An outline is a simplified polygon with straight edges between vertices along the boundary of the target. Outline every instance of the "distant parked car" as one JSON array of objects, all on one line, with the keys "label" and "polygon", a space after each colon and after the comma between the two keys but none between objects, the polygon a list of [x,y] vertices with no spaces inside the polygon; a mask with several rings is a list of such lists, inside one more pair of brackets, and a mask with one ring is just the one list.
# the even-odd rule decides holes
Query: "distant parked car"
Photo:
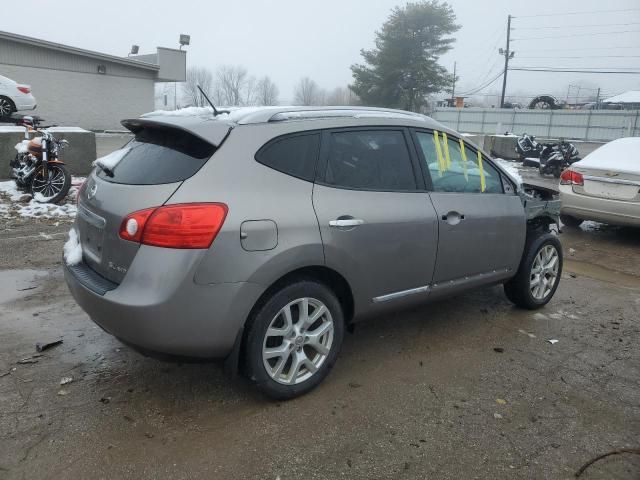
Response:
[{"label": "distant parked car", "polygon": [[640,137],[630,137],[613,141],[599,148],[563,172],[560,178],[561,220],[567,226],[578,226],[585,220],[592,220],[617,225],[640,226],[640,158],[638,154],[640,147]]},{"label": "distant parked car", "polygon": [[20,84],[4,76],[0,75],[0,117],[9,117],[13,112],[28,110],[33,110],[38,106],[35,98],[31,92],[31,86]]},{"label": "distant parked car", "polygon": [[459,135],[427,117],[408,112],[359,108],[272,107],[234,111],[230,114],[181,116],[172,112],[160,112],[121,122],[136,136],[125,148],[99,160],[78,194],[78,215],[65,248],[65,278],[76,301],[105,330],[140,350],[196,357],[223,358],[237,365],[262,390],[275,398],[291,398],[310,390],[324,378],[337,359],[345,329],[352,321],[490,284],[504,284],[505,295],[518,306],[535,310],[552,300],[562,274],[562,247],[556,235],[549,233],[549,224],[558,222],[559,201],[544,198],[544,192],[528,194],[502,167]]}]

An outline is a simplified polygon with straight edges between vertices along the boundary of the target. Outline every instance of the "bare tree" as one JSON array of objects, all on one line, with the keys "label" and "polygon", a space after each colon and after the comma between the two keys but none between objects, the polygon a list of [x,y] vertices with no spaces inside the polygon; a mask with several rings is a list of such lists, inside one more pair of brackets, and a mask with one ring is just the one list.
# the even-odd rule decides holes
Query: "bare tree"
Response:
[{"label": "bare tree", "polygon": [[188,105],[197,106],[208,106],[208,103],[197,88],[198,84],[209,97],[214,93],[214,81],[211,71],[203,67],[191,67],[187,70],[186,81],[182,86],[183,101]]},{"label": "bare tree", "polygon": [[261,105],[269,106],[278,104],[278,96],[279,92],[278,88],[272,80],[267,76],[263,76],[258,82],[256,86],[256,104]]},{"label": "bare tree", "polygon": [[359,100],[356,94],[347,87],[337,87],[328,94],[326,104],[333,106],[350,106],[359,104]]},{"label": "bare tree", "polygon": [[246,88],[248,84],[249,78],[246,68],[239,66],[231,66],[227,65],[220,68],[217,73],[217,81],[223,101],[222,103],[227,106],[239,106],[244,104],[246,99]]},{"label": "bare tree", "polygon": [[308,106],[313,105],[317,105],[321,99],[321,89],[315,81],[308,77],[303,77],[295,88],[294,97],[294,102],[298,105]]}]

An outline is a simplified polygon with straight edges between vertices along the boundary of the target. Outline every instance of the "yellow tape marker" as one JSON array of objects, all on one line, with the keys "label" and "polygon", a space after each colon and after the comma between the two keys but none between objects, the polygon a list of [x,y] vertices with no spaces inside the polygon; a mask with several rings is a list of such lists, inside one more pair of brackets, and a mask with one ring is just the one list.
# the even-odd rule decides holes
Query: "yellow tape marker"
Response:
[{"label": "yellow tape marker", "polygon": [[466,152],[464,144],[464,141],[461,139],[459,139],[461,157],[463,161],[463,168],[465,179],[468,183],[468,177],[467,164],[468,158],[467,160]]},{"label": "yellow tape marker", "polygon": [[482,192],[484,192],[486,188],[485,176],[484,174],[482,158],[481,152],[478,149],[477,153],[478,165],[480,173],[481,191]]},{"label": "yellow tape marker", "polygon": [[445,170],[449,170],[451,167],[451,161],[449,148],[448,143],[448,138],[447,134],[444,132],[442,133],[443,141],[444,153],[446,162],[446,166]]},{"label": "yellow tape marker", "polygon": [[433,133],[434,138],[434,142],[436,150],[439,175],[440,176],[442,176],[444,162],[437,129],[436,131],[435,129]]}]

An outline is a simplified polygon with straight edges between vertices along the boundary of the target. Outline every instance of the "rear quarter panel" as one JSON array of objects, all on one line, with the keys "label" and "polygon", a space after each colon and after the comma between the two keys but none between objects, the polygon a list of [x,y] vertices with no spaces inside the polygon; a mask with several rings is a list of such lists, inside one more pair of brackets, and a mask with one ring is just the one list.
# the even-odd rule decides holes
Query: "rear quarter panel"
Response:
[{"label": "rear quarter panel", "polygon": [[[228,205],[228,215],[222,228],[211,247],[204,256],[193,278],[197,284],[213,284],[233,282],[253,282],[267,287],[284,275],[300,267],[324,264],[324,255],[316,217],[312,204],[313,183],[298,179],[272,169],[257,162],[254,158],[255,153],[265,143],[276,136],[296,131],[296,126],[289,124],[237,126],[212,158],[197,174],[184,182],[168,203],[199,202],[222,202]],[[248,251],[243,248],[240,234],[243,221],[270,220],[276,224],[277,238],[274,248],[256,251]],[[272,225],[271,222],[259,222],[264,225]]]}]

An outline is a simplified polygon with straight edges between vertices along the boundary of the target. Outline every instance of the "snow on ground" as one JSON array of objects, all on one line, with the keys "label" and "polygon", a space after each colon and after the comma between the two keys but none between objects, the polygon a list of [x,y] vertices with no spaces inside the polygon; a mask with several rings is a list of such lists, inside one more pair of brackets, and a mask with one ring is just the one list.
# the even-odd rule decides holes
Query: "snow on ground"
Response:
[{"label": "snow on ground", "polygon": [[40,203],[29,194],[18,190],[13,180],[0,182],[0,218],[4,219],[27,218],[52,219],[66,219],[71,220],[75,218],[77,212],[76,203],[76,197],[78,189],[84,181],[84,177],[72,177],[72,185],[67,196],[61,204]]},{"label": "snow on ground", "polygon": [[510,176],[520,184],[523,184],[523,179],[520,174],[516,166],[515,167],[516,163],[499,158],[496,159],[496,161]]}]

